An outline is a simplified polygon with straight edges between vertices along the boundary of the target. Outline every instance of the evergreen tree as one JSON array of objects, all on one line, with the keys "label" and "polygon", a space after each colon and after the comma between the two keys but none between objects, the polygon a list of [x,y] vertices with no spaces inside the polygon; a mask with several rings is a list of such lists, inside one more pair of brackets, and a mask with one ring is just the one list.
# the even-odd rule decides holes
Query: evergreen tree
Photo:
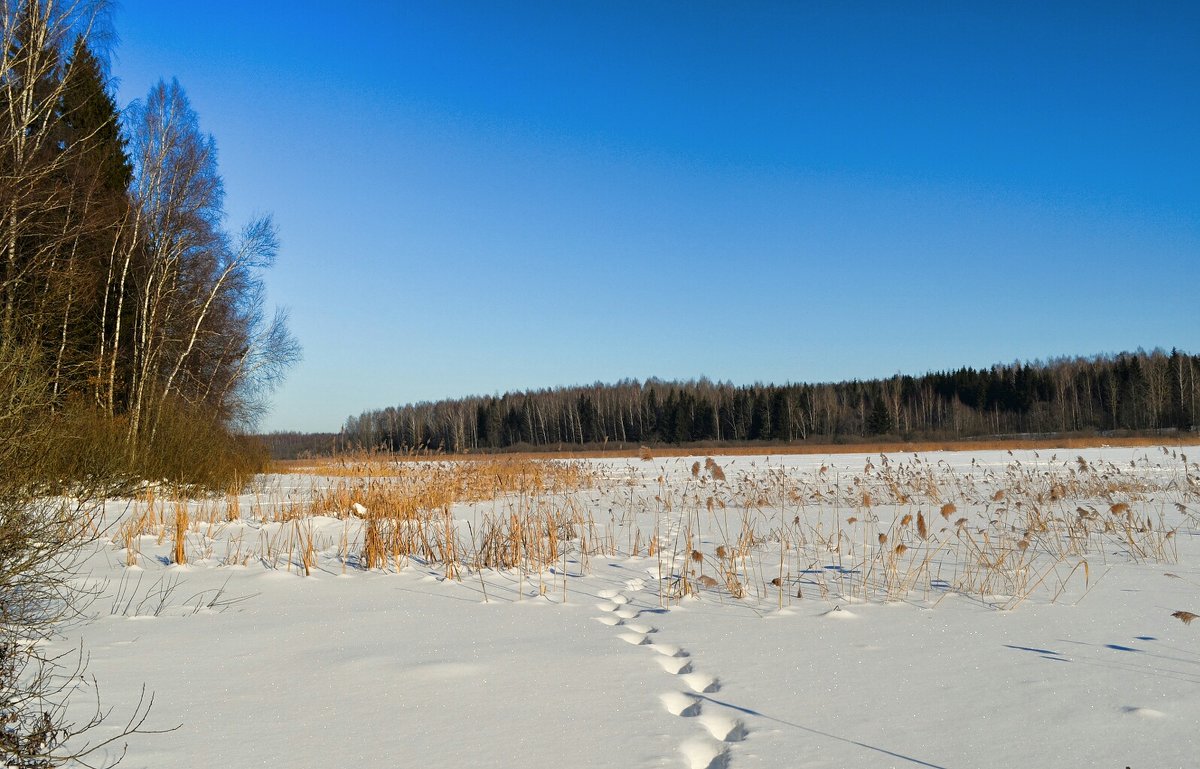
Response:
[{"label": "evergreen tree", "polygon": [[116,104],[109,92],[103,67],[84,39],[79,36],[74,47],[69,70],[64,82],[62,101],[62,114],[63,122],[68,131],[67,142],[70,149],[76,153],[82,170],[92,172],[101,191],[124,201],[133,176],[133,168],[126,148],[127,142],[120,130],[119,115]]},{"label": "evergreen tree", "polygon": [[82,388],[91,381],[97,402],[107,400],[99,395],[104,359],[110,347],[118,351],[122,345],[110,344],[117,325],[123,325],[127,338],[132,325],[132,304],[123,309],[126,315],[124,324],[115,323],[115,263],[125,231],[129,207],[128,191],[133,172],[120,126],[116,103],[108,91],[105,70],[82,37],[76,40],[63,84],[60,105],[60,127],[67,166],[70,201],[67,211],[75,220],[68,258],[63,258],[61,287],[68,291],[61,309],[61,329],[48,340],[55,349],[53,379],[56,395]]},{"label": "evergreen tree", "polygon": [[873,404],[872,409],[867,418],[866,425],[866,432],[870,435],[882,435],[891,433],[894,428],[894,420],[888,408],[882,399],[876,399]]}]

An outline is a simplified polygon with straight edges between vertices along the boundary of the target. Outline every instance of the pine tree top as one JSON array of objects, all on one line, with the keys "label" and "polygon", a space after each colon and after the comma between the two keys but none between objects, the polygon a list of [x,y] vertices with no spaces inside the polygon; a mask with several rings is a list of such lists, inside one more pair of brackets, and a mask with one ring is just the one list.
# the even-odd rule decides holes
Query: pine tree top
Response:
[{"label": "pine tree top", "polygon": [[66,133],[65,141],[68,147],[77,149],[87,165],[94,169],[102,186],[114,192],[124,193],[129,187],[133,174],[132,165],[126,150],[126,141],[121,132],[117,106],[107,87],[107,81],[102,64],[81,37],[76,41],[64,84],[62,112]]}]

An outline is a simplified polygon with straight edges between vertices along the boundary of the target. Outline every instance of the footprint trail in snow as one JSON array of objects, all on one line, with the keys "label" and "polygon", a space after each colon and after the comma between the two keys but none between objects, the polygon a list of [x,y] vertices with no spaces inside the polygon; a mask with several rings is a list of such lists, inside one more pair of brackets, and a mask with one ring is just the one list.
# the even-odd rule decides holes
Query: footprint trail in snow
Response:
[{"label": "footprint trail in snow", "polygon": [[705,694],[720,691],[720,682],[716,677],[697,669],[686,648],[657,638],[658,628],[636,620],[642,612],[634,606],[631,596],[644,588],[644,579],[634,579],[626,583],[626,592],[606,589],[598,594],[603,601],[596,606],[604,615],[595,618],[599,622],[614,629],[618,638],[634,646],[643,647],[655,652],[652,658],[678,685],[659,694],[659,700],[666,712],[672,716],[693,719],[701,734],[684,740],[678,747],[687,769],[731,769],[730,743],[743,741],[749,732],[742,720],[722,712],[705,712]]}]

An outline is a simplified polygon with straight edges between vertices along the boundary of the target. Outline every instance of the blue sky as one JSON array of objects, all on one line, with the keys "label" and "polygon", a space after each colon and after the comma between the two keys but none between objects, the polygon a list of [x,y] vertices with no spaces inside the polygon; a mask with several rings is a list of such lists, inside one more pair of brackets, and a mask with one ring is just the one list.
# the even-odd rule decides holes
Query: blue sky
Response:
[{"label": "blue sky", "polygon": [[112,16],[119,41],[112,53],[120,103],[141,98],[158,78],[178,77],[219,149],[231,228],[266,210],[280,226],[282,251],[268,279],[271,302],[288,307],[305,356],[278,393],[263,429],[333,431],[351,414],[406,402],[629,378],[709,378],[736,382],[830,381],[1161,346],[1200,351],[1200,5],[1079,3],[353,2],[209,2],[202,5],[124,0]]}]

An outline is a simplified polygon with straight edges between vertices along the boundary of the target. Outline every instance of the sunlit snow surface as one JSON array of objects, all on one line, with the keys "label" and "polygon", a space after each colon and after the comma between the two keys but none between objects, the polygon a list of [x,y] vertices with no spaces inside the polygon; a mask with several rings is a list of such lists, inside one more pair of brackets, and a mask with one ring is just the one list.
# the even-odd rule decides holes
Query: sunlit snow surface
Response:
[{"label": "sunlit snow surface", "polygon": [[[253,493],[242,497],[242,522],[189,534],[190,565],[173,566],[171,537],[141,539],[137,568],[128,568],[126,546],[112,540],[125,503],[108,504],[109,527],[83,569],[82,579],[105,590],[56,647],[67,653],[83,642],[112,719],[92,736],[101,740],[129,712],[144,684],[156,699],[146,728],[178,730],[129,738],[124,767],[547,767],[731,767],[1193,767],[1200,757],[1200,624],[1184,625],[1171,612],[1200,609],[1200,499],[1179,452],[1200,460],[1200,447],[1003,452],[715,458],[727,477],[726,486],[691,475],[695,459],[592,460],[612,482],[575,495],[619,546],[617,555],[569,556],[543,575],[487,571],[445,580],[443,568],[414,562],[379,573],[343,563],[341,538],[354,553],[362,533],[346,520],[316,520],[317,563],[309,577],[288,553],[288,525],[257,520]],[[835,570],[856,568],[833,553],[807,565],[769,533],[798,518],[824,533],[862,512],[839,501],[782,498],[752,509],[707,510],[705,499],[738,484],[781,475],[849,490],[856,479],[920,465],[974,480],[974,490],[958,498],[956,513],[984,527],[994,508],[993,489],[1049,471],[1068,478],[1081,459],[1096,473],[1143,479],[1155,490],[1129,503],[1136,515],[1172,529],[1174,561],[1139,556],[1110,536],[1097,551],[1068,559],[1024,600],[953,590],[953,564],[920,572],[898,601],[843,591]],[[679,544],[690,528],[707,574],[713,572],[714,548],[741,528],[741,516],[751,516],[763,539],[744,566],[745,598],[734,598],[722,584],[679,599],[677,577],[693,566]],[[954,525],[930,500],[874,506],[875,531],[892,532],[900,515],[921,512],[938,531]],[[303,494],[313,478],[290,476],[264,479],[258,499]],[[503,501],[453,508],[457,526],[503,508]],[[1053,501],[1065,516],[1088,504],[1104,515],[1116,498]],[[637,558],[628,554],[635,530],[643,542]],[[853,543],[860,555],[878,546],[875,540]],[[662,545],[652,557],[644,547],[651,536]]]}]

